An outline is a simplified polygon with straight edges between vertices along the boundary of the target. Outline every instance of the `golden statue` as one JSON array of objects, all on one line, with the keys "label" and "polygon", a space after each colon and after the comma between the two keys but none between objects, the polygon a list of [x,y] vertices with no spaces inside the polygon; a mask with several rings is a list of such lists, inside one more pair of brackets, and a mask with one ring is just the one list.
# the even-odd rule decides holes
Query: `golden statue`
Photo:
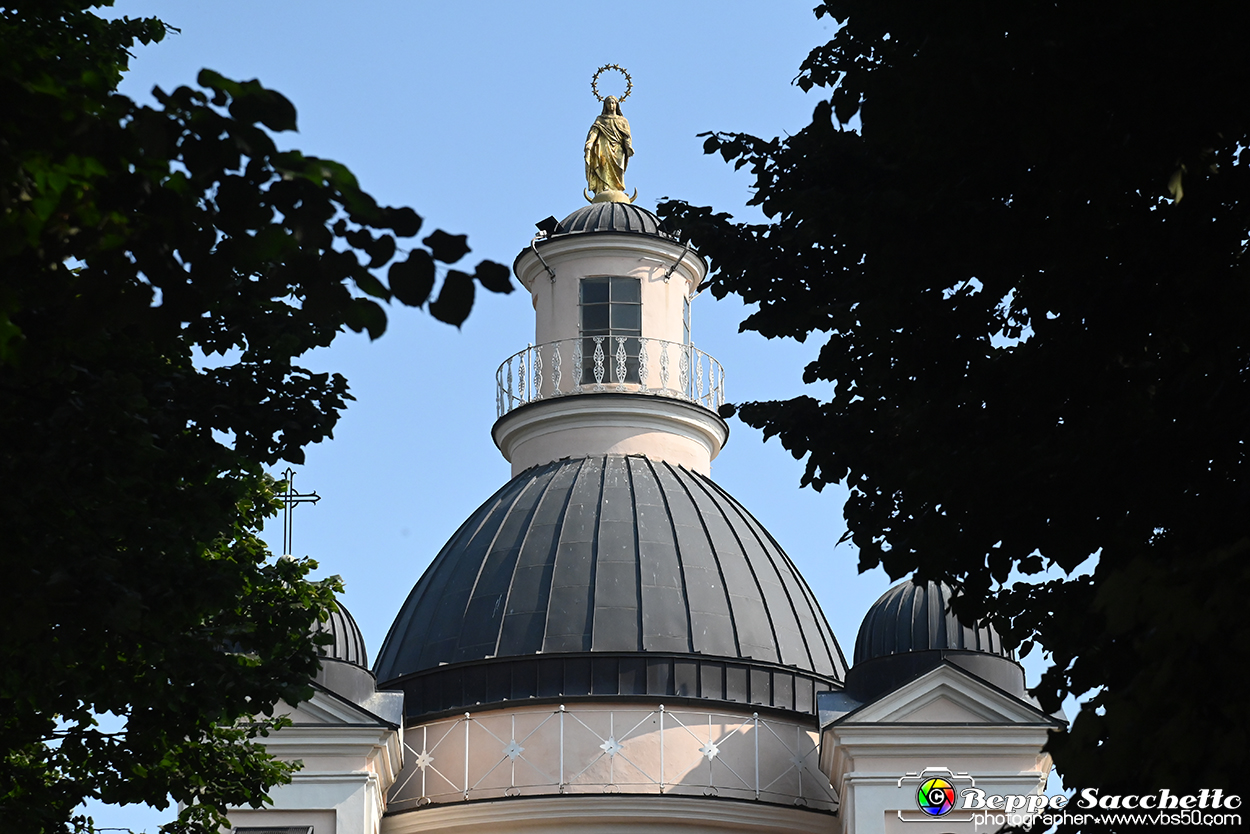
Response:
[{"label": "golden statue", "polygon": [[[613,95],[604,99],[602,114],[595,121],[589,131],[584,148],[585,170],[588,189],[596,194],[596,201],[607,201],[622,202],[627,201],[625,194],[624,175],[633,152],[629,123],[621,113],[618,101]],[[611,192],[619,194],[617,199]]]},{"label": "golden statue", "polygon": [[[632,202],[637,195],[630,197],[625,192],[624,175],[631,157],[634,153],[629,123],[621,112],[620,103],[632,90],[632,80],[624,70],[616,65],[607,65],[596,72],[592,81],[592,91],[603,104],[602,113],[596,118],[589,131],[584,148],[585,171],[588,190],[595,193],[593,200],[587,192],[586,198],[592,202]],[[606,69],[614,69],[625,74],[628,84],[625,94],[619,100],[614,96],[600,97],[597,88],[598,77]]]}]

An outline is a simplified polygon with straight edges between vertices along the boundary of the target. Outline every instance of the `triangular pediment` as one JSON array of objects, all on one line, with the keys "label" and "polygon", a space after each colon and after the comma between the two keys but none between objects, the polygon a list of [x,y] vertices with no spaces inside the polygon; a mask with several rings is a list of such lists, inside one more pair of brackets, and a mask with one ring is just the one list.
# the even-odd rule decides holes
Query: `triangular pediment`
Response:
[{"label": "triangular pediment", "polygon": [[386,722],[364,709],[322,688],[316,687],[312,698],[293,707],[283,702],[276,707],[274,711],[287,714],[295,725],[356,726],[365,725],[388,726]]},{"label": "triangular pediment", "polygon": [[993,726],[1012,725],[1039,725],[1058,726],[1061,722],[1024,700],[1000,689],[949,663],[940,666],[842,717],[836,723],[843,726],[873,724],[956,724]]}]

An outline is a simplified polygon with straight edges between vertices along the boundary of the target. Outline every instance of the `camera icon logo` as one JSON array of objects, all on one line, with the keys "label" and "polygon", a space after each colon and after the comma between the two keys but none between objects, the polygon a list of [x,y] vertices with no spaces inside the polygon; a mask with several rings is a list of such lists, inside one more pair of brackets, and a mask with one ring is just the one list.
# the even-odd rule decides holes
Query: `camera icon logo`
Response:
[{"label": "camera icon logo", "polygon": [[963,787],[973,787],[975,782],[968,773],[955,773],[946,768],[930,767],[918,773],[909,773],[897,780],[900,788],[906,783],[916,783],[915,798],[917,808],[929,819],[943,818],[955,809],[959,789],[955,784],[962,783]]},{"label": "camera icon logo", "polygon": [[945,816],[953,809],[955,801],[955,790],[952,784],[947,779],[940,777],[930,777],[923,782],[918,789],[916,797],[918,808],[931,816]]}]

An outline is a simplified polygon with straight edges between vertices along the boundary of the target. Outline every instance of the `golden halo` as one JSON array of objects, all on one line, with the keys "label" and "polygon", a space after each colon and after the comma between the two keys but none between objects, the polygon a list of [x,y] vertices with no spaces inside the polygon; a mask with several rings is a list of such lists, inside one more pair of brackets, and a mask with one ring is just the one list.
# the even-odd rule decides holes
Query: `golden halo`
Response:
[{"label": "golden halo", "polygon": [[618,99],[618,103],[624,101],[632,93],[632,79],[629,73],[623,68],[617,64],[607,64],[597,69],[592,78],[591,87],[594,95],[597,101],[602,102],[605,98],[599,94],[597,83],[600,75],[607,70],[615,70],[623,74],[627,83],[626,89],[623,95]]}]

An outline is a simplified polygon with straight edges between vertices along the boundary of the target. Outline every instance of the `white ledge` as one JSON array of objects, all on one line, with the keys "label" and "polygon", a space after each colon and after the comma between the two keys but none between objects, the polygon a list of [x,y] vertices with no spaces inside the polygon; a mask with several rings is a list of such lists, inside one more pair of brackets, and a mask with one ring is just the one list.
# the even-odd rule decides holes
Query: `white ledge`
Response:
[{"label": "white ledge", "polygon": [[674,399],[651,395],[603,392],[535,401],[507,413],[496,422],[491,432],[496,444],[511,465],[514,476],[534,466],[562,459],[614,454],[623,455],[636,454],[682,466],[704,475],[710,475],[710,464],[727,441],[729,430],[724,420],[706,408]]}]

